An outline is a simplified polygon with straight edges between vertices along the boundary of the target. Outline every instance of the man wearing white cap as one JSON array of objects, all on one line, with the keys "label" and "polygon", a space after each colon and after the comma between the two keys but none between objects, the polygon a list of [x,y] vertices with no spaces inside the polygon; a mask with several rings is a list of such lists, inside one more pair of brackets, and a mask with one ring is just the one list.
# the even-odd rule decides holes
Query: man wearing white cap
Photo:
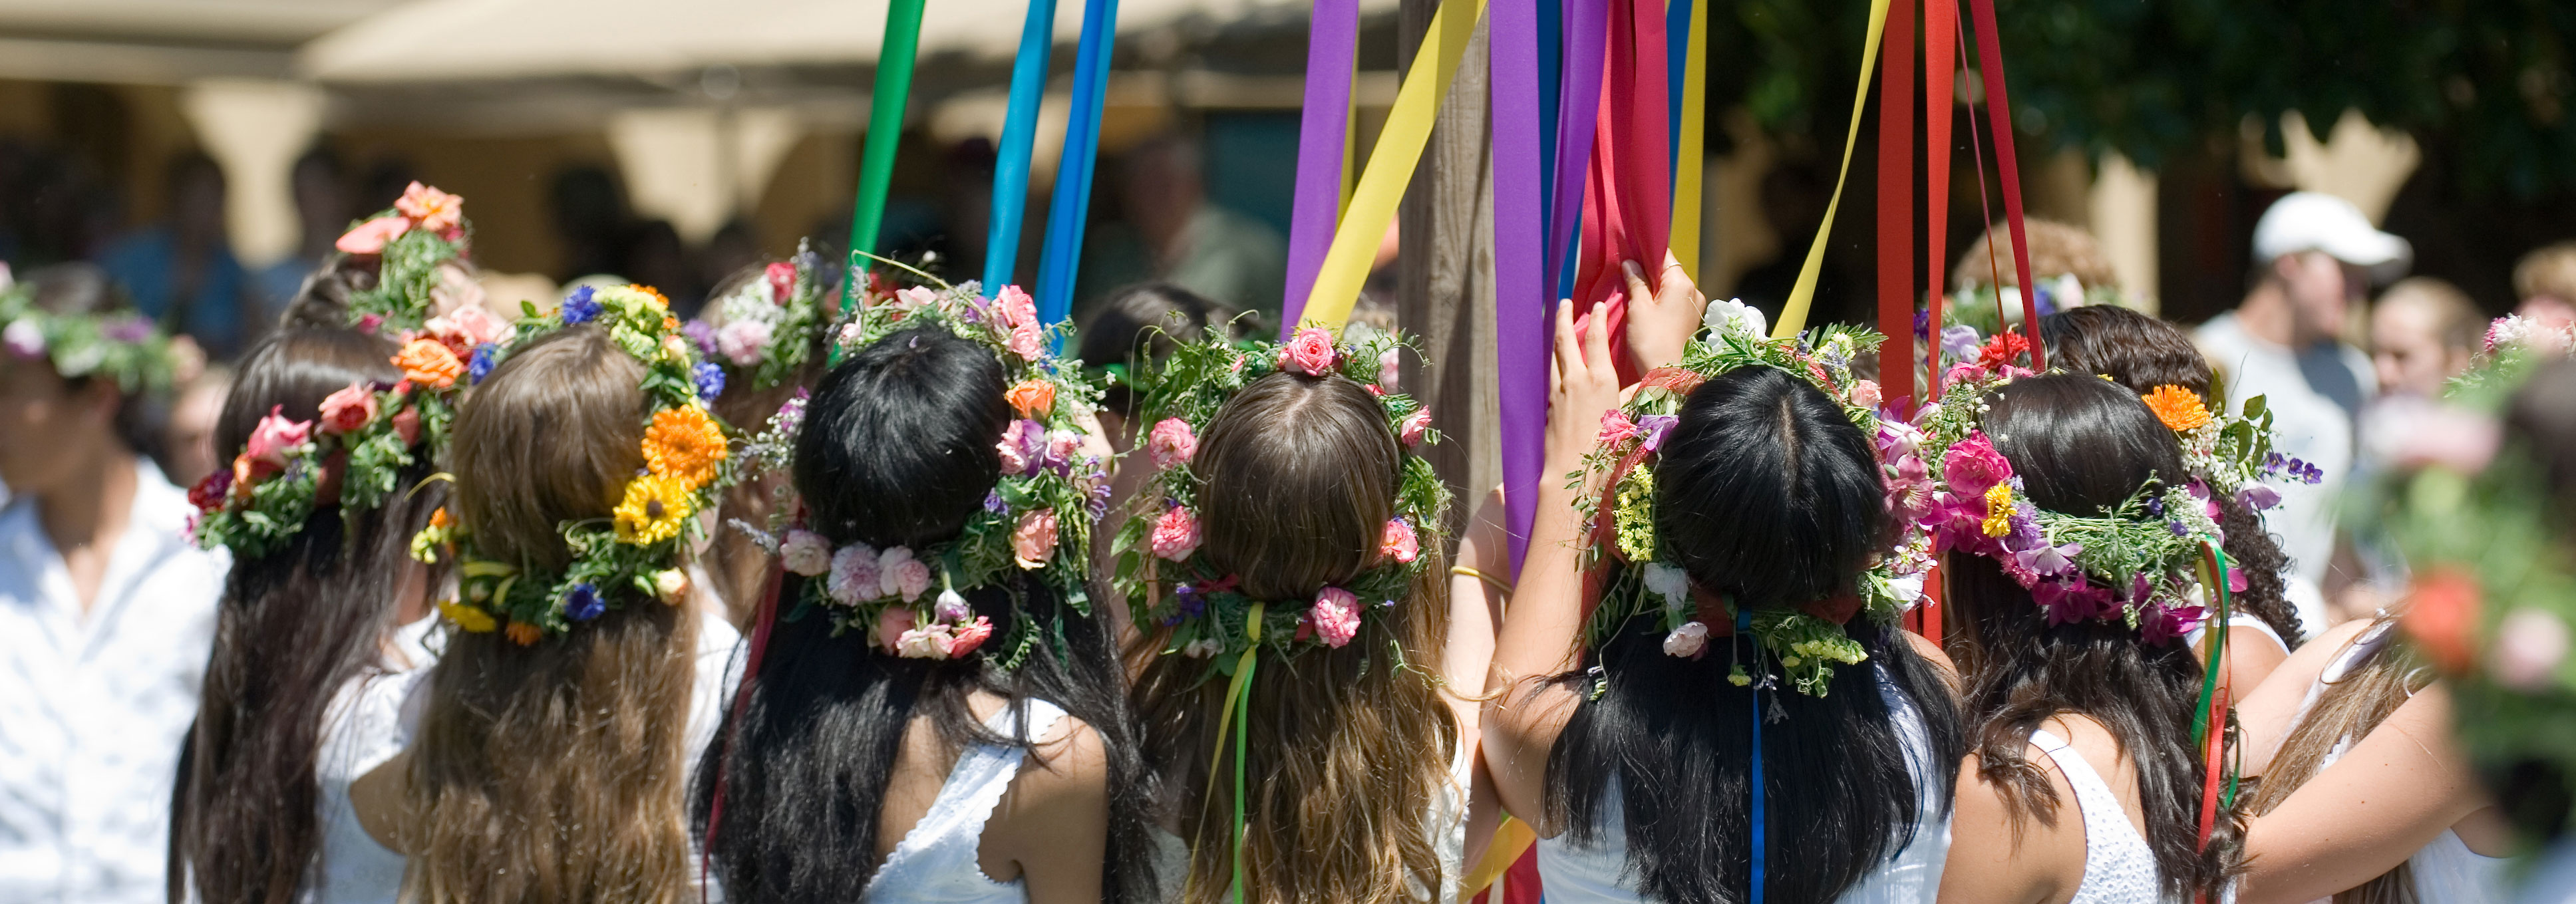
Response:
[{"label": "man wearing white cap", "polygon": [[2322,589],[2334,551],[2336,500],[2355,459],[2356,416],[2377,391],[2371,359],[2337,339],[2352,305],[2361,300],[2371,284],[2401,277],[2411,263],[2412,249],[2406,239],[2380,231],[2350,202],[2318,192],[2295,192],[2276,201],[2258,221],[2254,235],[2255,271],[2250,289],[2237,309],[2214,318],[2197,331],[2195,339],[2223,376],[2232,401],[2263,395],[2276,419],[2279,453],[2306,463],[2306,480],[2286,476],[2271,483],[2283,499],[2265,518],[2292,562],[2287,591],[2308,633],[2324,631],[2331,620]]}]

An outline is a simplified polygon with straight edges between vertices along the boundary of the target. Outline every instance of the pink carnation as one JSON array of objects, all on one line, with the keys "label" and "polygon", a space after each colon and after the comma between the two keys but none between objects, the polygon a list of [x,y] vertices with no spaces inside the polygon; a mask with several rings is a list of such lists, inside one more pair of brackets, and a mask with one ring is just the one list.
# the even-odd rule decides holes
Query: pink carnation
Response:
[{"label": "pink carnation", "polygon": [[1033,361],[1039,358],[1045,348],[1041,331],[1032,321],[1012,327],[1005,341],[1005,347],[1022,358]]},{"label": "pink carnation", "polygon": [[818,534],[800,529],[790,529],[781,545],[781,559],[786,570],[807,577],[818,576],[832,570],[833,558],[828,541]]},{"label": "pink carnation", "polygon": [[424,328],[429,334],[454,348],[463,348],[469,352],[476,345],[500,342],[509,337],[512,327],[478,304],[459,307],[425,323]]},{"label": "pink carnation", "polygon": [[335,248],[340,251],[353,254],[380,254],[384,246],[410,229],[413,225],[408,218],[397,215],[389,215],[365,222],[353,228],[336,240]]},{"label": "pink carnation", "polygon": [[1388,520],[1382,532],[1380,553],[1400,563],[1411,564],[1419,557],[1419,541],[1414,527],[1403,517]]},{"label": "pink carnation", "polygon": [[1376,386],[1387,393],[1399,392],[1400,360],[1399,349],[1389,348],[1380,354]]},{"label": "pink carnation", "polygon": [[946,651],[948,658],[957,658],[973,651],[992,634],[992,627],[988,617],[978,616],[971,622],[954,627],[949,638]]},{"label": "pink carnation", "polygon": [[1185,562],[1201,543],[1202,535],[1200,526],[1188,509],[1174,506],[1157,519],[1150,537],[1151,552],[1157,557],[1174,562]]},{"label": "pink carnation", "polygon": [[306,444],[310,439],[314,423],[307,421],[294,421],[283,417],[281,405],[272,407],[272,412],[259,421],[248,441],[244,457],[257,464],[282,469],[291,451]]},{"label": "pink carnation", "polygon": [[902,632],[896,641],[895,652],[904,658],[921,658],[943,660],[947,658],[951,639],[948,626],[941,624],[931,624]]},{"label": "pink carnation", "polygon": [[1043,568],[1057,544],[1059,525],[1058,517],[1053,508],[1023,513],[1011,536],[1017,564],[1024,569]]},{"label": "pink carnation", "polygon": [[864,544],[852,544],[837,551],[830,560],[830,575],[826,587],[828,594],[835,600],[845,605],[858,605],[884,595],[881,589],[882,579],[878,563],[878,552]]},{"label": "pink carnation", "polygon": [[1946,453],[1944,476],[1953,493],[1963,496],[1979,496],[1995,485],[2008,481],[2013,475],[2013,469],[2008,460],[1994,448],[1981,431],[1972,431],[1966,438],[1952,445]]},{"label": "pink carnation", "polygon": [[755,366],[762,361],[773,339],[773,332],[770,324],[759,320],[743,319],[728,322],[717,331],[716,341],[720,352],[735,365],[742,367]]},{"label": "pink carnation", "polygon": [[1347,644],[1355,636],[1360,624],[1357,599],[1352,592],[1338,587],[1327,587],[1318,593],[1310,614],[1311,623],[1315,634],[1329,647],[1338,648]]},{"label": "pink carnation", "polygon": [[1280,348],[1278,366],[1284,369],[1319,377],[1331,374],[1338,358],[1332,335],[1324,329],[1309,327],[1298,331],[1291,340]]},{"label": "pink carnation", "polygon": [[916,615],[906,606],[888,606],[879,613],[875,630],[877,642],[889,652],[895,652],[902,637],[912,631],[916,623]]},{"label": "pink carnation", "polygon": [[378,414],[378,405],[374,394],[362,385],[354,383],[327,396],[319,406],[319,426],[325,434],[346,434],[361,429]]},{"label": "pink carnation", "polygon": [[1022,326],[1036,327],[1037,320],[1032,297],[1017,285],[1005,285],[995,296],[995,310],[1004,326],[1016,329]]},{"label": "pink carnation", "polygon": [[1643,436],[1643,430],[1622,411],[1613,409],[1603,412],[1600,418],[1600,426],[1596,441],[1597,445],[1607,448],[1615,447],[1629,440]]},{"label": "pink carnation", "polygon": [[1399,438],[1407,447],[1414,447],[1420,444],[1431,425],[1431,416],[1425,407],[1406,417],[1400,424]]},{"label": "pink carnation", "polygon": [[1153,427],[1149,435],[1148,446],[1151,459],[1157,467],[1166,468],[1190,462],[1194,457],[1196,449],[1196,438],[1189,424],[1180,418],[1166,418]]},{"label": "pink carnation", "polygon": [[1849,392],[1850,402],[1854,405],[1865,408],[1876,409],[1882,403],[1882,390],[1876,382],[1864,379],[1855,382]]},{"label": "pink carnation", "polygon": [[898,596],[908,602],[915,600],[926,591],[931,579],[927,565],[916,558],[908,547],[896,546],[884,550],[879,556],[877,563],[881,596]]}]

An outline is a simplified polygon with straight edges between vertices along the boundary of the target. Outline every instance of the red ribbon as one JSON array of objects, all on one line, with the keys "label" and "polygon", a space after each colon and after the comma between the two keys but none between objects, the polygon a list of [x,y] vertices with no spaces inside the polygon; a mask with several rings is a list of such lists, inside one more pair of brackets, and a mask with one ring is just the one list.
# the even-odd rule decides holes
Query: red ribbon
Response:
[{"label": "red ribbon", "polygon": [[1650,269],[1659,267],[1669,248],[1671,175],[1668,67],[1663,3],[1646,0],[1612,0],[1606,68],[1597,115],[1599,139],[1593,145],[1584,198],[1584,221],[1587,226],[1574,297],[1588,314],[1592,304],[1602,303],[1616,368],[1623,386],[1640,378],[1626,353],[1623,261],[1634,261]]}]

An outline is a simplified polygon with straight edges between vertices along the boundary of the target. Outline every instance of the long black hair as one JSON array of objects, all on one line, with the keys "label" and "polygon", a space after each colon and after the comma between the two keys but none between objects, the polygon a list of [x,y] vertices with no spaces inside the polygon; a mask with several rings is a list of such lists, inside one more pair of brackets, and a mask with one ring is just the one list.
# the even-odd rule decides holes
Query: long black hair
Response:
[{"label": "long black hair", "polygon": [[[2052,819],[2059,801],[2044,768],[2023,757],[2031,732],[2050,718],[2069,713],[2090,717],[2110,732],[2133,763],[2146,831],[2166,899],[2179,900],[2203,891],[2215,896],[2236,870],[2242,851],[2242,821],[2223,810],[2205,850],[2198,845],[2199,808],[2206,766],[2191,742],[2191,728],[2204,676],[2203,664],[2187,644],[2150,644],[2133,627],[2096,620],[2050,626],[2044,608],[1988,558],[1952,553],[1946,563],[1957,630],[1951,650],[1969,675],[1968,708],[1974,719],[1980,776],[1998,788],[2014,817]],[[2054,374],[2014,381],[1989,396],[1983,430],[2023,482],[2031,501],[2050,511],[2087,517],[2108,514],[2146,485],[2189,480],[2175,436],[2133,392],[2090,375]]]},{"label": "long black hair", "polygon": [[[2188,389],[2214,405],[2222,402],[2216,373],[2185,332],[2173,324],[2125,308],[2097,304],[2048,315],[2039,321],[2049,361],[2071,374],[2103,376],[2143,396],[2167,384]],[[2217,497],[2223,551],[2246,580],[2246,590],[2233,596],[2237,606],[2269,625],[2292,651],[2302,643],[2305,626],[2287,596],[2286,573],[2291,564],[2258,512],[2231,495]]]},{"label": "long black hair", "polygon": [[[295,902],[321,851],[316,770],[327,711],[343,686],[377,668],[409,564],[407,542],[445,495],[434,486],[420,493],[396,493],[377,512],[351,513],[323,503],[278,551],[234,560],[218,610],[216,635],[173,801],[170,890],[175,903],[192,883],[198,899],[210,902]],[[389,341],[345,329],[305,327],[275,333],[248,352],[215,430],[217,449],[240,450],[261,418],[280,405],[288,418],[312,421],[326,395],[355,383],[398,381]],[[408,489],[428,475],[433,466],[425,455],[397,481]]]},{"label": "long black hair", "polygon": [[[1602,668],[1607,692],[1580,704],[1551,752],[1547,778],[1549,815],[1576,844],[1590,844],[1607,830],[1604,806],[1615,793],[1623,807],[1628,863],[1647,899],[1671,903],[1748,901],[1750,886],[1750,720],[1757,707],[1777,707],[1786,718],[1763,725],[1764,790],[1773,803],[1766,889],[1776,900],[1831,901],[1929,826],[1917,825],[1919,797],[1927,791],[1946,802],[1964,745],[1956,705],[1945,682],[1894,628],[1863,615],[1844,626],[1870,657],[1863,664],[1836,669],[1823,696],[1732,685],[1730,664],[1755,661],[1749,637],[1714,638],[1702,657],[1667,656],[1660,616],[1634,617],[1584,664]],[[1754,609],[1781,609],[1846,593],[1890,536],[1885,490],[1868,439],[1825,393],[1773,367],[1748,367],[1722,374],[1690,392],[1656,465],[1656,526],[1698,590]],[[1880,683],[1884,682],[1921,717],[1931,749],[1910,751]],[[1592,679],[1576,672],[1561,679],[1587,689]]]},{"label": "long black hair", "polygon": [[[1014,597],[1031,617],[1061,626],[1061,638],[1036,643],[1019,667],[1005,672],[979,656],[948,660],[897,658],[868,649],[863,633],[834,637],[830,619],[817,612],[791,618],[806,579],[790,573],[779,590],[779,611],[743,708],[729,713],[699,768],[692,798],[692,822],[704,839],[721,773],[725,812],[706,846],[730,899],[751,902],[859,901],[877,870],[880,818],[901,740],[915,716],[924,717],[951,750],[979,743],[1028,748],[1028,741],[987,732],[968,706],[973,693],[1053,702],[1098,732],[1109,762],[1110,816],[1102,887],[1108,900],[1141,900],[1151,887],[1144,795],[1132,789],[1142,772],[1111,639],[1104,622],[1078,614],[1055,590],[1030,577],[1005,586],[961,590],[974,610],[1008,633]],[[996,444],[1010,419],[1001,364],[987,348],[934,327],[895,332],[828,372],[809,403],[792,470],[812,530],[834,543],[922,546],[955,536],[1001,477]]]}]

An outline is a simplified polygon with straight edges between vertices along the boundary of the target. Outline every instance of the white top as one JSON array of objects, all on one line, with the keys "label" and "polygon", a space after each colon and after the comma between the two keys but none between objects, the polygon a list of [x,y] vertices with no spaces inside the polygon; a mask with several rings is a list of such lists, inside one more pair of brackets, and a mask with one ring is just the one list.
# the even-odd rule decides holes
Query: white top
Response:
[{"label": "white top", "polygon": [[2329,340],[2300,351],[2261,340],[2246,332],[2233,312],[2218,315],[2196,331],[2194,340],[2224,377],[2228,395],[2237,402],[2261,394],[2275,418],[2276,451],[2317,466],[2324,478],[2316,485],[2284,481],[2267,483],[2283,497],[2281,505],[2263,514],[2266,527],[2281,538],[2283,551],[2292,561],[2285,591],[2310,636],[2330,623],[2321,588],[2333,549],[2338,498],[2356,457],[2356,420],[2364,403],[2378,393],[2370,359],[2353,348]]},{"label": "white top", "polygon": [[2148,843],[2128,819],[2116,794],[2087,761],[2061,738],[2045,730],[2033,730],[2029,744],[2042,749],[2055,764],[2073,790],[2082,815],[2086,847],[2084,870],[2079,886],[2068,904],[2149,904],[2160,900],[2159,871]]},{"label": "white top", "polygon": [[[2511,885],[2507,869],[2510,859],[2480,855],[2468,848],[2454,831],[2448,828],[2408,859],[2418,904],[2486,904],[2504,899]],[[2303,721],[2328,687],[2327,680],[2338,680],[2360,667],[2366,654],[2378,652],[2386,635],[2398,625],[2395,621],[2385,621],[2359,636],[2324,667],[2305,695],[2293,724]],[[2348,737],[2340,739],[2320,760],[2320,771],[2338,761],[2359,739]]]},{"label": "white top", "polygon": [[[1442,883],[1435,900],[1444,904],[1457,903],[1465,869],[1464,858],[1467,806],[1471,793],[1476,748],[1471,737],[1461,737],[1449,768],[1448,780],[1431,805],[1431,818],[1427,824]],[[1187,878],[1191,851],[1187,842],[1159,826],[1150,830],[1156,866],[1155,880],[1161,888],[1160,900],[1178,900]]]},{"label": "white top", "polygon": [[[1953,790],[1939,780],[1941,765],[1933,762],[1930,736],[1922,713],[1879,671],[1879,692],[1889,707],[1917,786],[1916,830],[1907,846],[1893,853],[1835,899],[1840,904],[1930,904],[1936,900],[1950,842],[1951,824],[1946,811]],[[1601,827],[1595,846],[1574,847],[1563,834],[1536,842],[1537,863],[1547,904],[1620,904],[1644,900],[1628,867],[1624,831],[1622,793],[1614,775],[1597,824]],[[1794,832],[1774,832],[1771,837],[1784,841],[1795,836]]]},{"label": "white top", "polygon": [[63,560],[40,525],[36,498],[17,498],[0,511],[0,901],[158,904],[164,900],[170,805],[179,747],[195,715],[229,557],[220,551],[198,551],[183,535],[195,507],[150,463],[137,459],[137,481],[127,527],[114,545],[93,605],[84,613]]},{"label": "white top", "polygon": [[[962,751],[927,813],[908,830],[868,885],[866,899],[874,904],[1013,904],[1028,901],[1025,877],[997,883],[981,871],[979,850],[983,828],[1019,773],[1027,753],[1026,748],[979,743]],[[1050,701],[1026,700],[1027,733],[1016,733],[1018,709],[1005,707],[986,720],[984,727],[994,734],[1031,741],[1043,738],[1067,713]]]}]

